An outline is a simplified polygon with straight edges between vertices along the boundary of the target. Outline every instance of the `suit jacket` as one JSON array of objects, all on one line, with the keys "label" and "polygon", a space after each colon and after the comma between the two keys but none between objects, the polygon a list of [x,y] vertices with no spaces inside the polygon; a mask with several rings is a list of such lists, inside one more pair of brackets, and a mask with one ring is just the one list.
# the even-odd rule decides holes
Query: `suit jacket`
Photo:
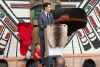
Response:
[{"label": "suit jacket", "polygon": [[38,24],[40,29],[42,29],[46,28],[46,26],[53,23],[54,21],[53,17],[51,13],[50,13],[48,18],[45,14],[45,12],[41,12],[40,16],[38,18]]}]

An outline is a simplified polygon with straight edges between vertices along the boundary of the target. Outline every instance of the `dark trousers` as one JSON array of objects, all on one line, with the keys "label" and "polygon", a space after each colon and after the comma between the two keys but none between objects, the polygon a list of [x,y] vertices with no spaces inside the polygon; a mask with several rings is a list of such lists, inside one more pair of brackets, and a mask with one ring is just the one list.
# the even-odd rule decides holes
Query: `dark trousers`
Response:
[{"label": "dark trousers", "polygon": [[45,51],[45,36],[44,38],[45,34],[44,36],[44,30],[39,30],[40,42],[41,54],[42,57],[44,57]]}]

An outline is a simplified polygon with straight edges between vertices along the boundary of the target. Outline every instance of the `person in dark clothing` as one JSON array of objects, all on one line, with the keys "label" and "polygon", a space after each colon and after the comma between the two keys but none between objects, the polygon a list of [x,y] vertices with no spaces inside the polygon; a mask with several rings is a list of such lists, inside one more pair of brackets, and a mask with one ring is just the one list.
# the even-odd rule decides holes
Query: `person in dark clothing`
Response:
[{"label": "person in dark clothing", "polygon": [[26,67],[34,67],[34,63],[35,63],[33,59],[30,59],[26,61]]},{"label": "person in dark clothing", "polygon": [[2,59],[0,59],[0,67],[8,67],[8,62],[6,60]]}]

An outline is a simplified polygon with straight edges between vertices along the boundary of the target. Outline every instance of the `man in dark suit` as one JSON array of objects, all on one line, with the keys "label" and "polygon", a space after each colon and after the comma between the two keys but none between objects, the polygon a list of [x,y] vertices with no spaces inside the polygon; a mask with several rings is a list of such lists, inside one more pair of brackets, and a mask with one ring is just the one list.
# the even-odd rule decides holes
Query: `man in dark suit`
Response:
[{"label": "man in dark suit", "polygon": [[42,57],[44,57],[45,51],[45,42],[44,35],[44,31],[47,26],[48,25],[53,23],[54,21],[52,14],[50,13],[51,11],[51,3],[46,2],[46,3],[43,4],[43,10],[39,16],[38,19],[39,30],[40,42],[41,51]]}]

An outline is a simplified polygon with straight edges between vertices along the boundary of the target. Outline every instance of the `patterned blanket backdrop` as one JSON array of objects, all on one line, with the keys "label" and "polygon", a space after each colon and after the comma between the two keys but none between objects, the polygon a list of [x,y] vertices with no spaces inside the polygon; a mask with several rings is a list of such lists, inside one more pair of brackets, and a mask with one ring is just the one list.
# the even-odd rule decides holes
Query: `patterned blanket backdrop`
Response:
[{"label": "patterned blanket backdrop", "polygon": [[[85,28],[78,28],[80,24],[79,21],[71,24],[69,23],[70,22],[56,25],[48,25],[46,29],[45,30],[45,45],[46,43],[45,52],[45,60],[47,64],[48,62],[48,66],[42,61],[40,59],[40,62],[34,62],[34,55],[41,55],[40,50],[40,44],[39,31],[37,18],[41,12],[42,6],[42,1],[43,0],[0,0],[0,67],[6,66],[1,63],[6,63],[7,60],[8,66],[9,67],[26,67],[27,63],[31,65],[29,67],[54,67],[55,63],[54,58],[58,56],[62,56],[65,60],[65,65],[68,67],[82,67],[85,61],[90,59],[90,61],[93,60],[93,61],[96,65],[96,67],[100,67],[100,25],[100,0],[83,0],[83,2],[72,2],[67,3],[62,0],[62,1],[64,2],[58,3],[62,5],[59,7],[65,8],[67,9],[68,7],[76,8],[80,8],[84,10],[87,16],[86,19],[87,19],[87,23]],[[71,19],[74,15],[75,18],[77,14],[80,14],[76,11],[75,13],[72,9],[71,13],[69,8],[67,12],[67,10],[65,10],[66,15],[70,15]],[[58,14],[55,16],[54,14],[54,19],[60,15],[60,12],[64,12],[64,10],[58,10],[56,14]],[[51,1],[55,2],[56,0],[47,0],[49,1]],[[22,24],[20,27],[20,31],[19,29],[19,25]],[[52,57],[54,57],[50,60],[48,59]],[[45,65],[43,66],[42,66],[42,62]],[[69,6],[66,8],[66,4]],[[39,56],[35,56],[40,58],[42,58]],[[61,0],[60,0],[56,2],[60,2]],[[66,20],[66,18],[62,18],[65,20]],[[48,1],[46,0],[44,0],[43,1]],[[79,16],[76,17],[79,18]],[[30,60],[29,61],[29,62],[26,61]],[[55,5],[57,4],[52,4]],[[72,0],[68,0],[70,1]],[[49,63],[50,61],[50,65]]]}]

